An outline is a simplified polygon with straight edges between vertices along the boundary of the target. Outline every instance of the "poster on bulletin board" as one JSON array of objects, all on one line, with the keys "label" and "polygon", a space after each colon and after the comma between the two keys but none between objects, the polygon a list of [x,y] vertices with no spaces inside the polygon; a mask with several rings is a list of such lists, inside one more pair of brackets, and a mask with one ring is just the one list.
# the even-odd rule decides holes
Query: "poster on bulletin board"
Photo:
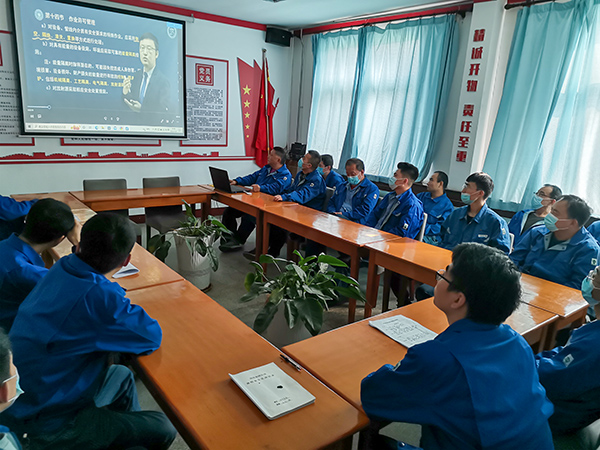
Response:
[{"label": "poster on bulletin board", "polygon": [[186,60],[187,96],[187,118],[188,140],[181,141],[181,146],[227,146],[228,138],[228,102],[229,98],[228,85],[229,80],[228,61],[188,55]]}]

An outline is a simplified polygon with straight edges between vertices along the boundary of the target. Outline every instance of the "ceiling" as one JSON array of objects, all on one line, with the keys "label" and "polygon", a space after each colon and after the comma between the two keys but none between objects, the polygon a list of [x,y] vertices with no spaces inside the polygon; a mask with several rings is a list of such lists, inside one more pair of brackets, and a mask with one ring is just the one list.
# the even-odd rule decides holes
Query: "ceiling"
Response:
[{"label": "ceiling", "polygon": [[265,0],[153,0],[159,3],[211,14],[268,25],[291,29],[303,28],[320,24],[349,20],[360,16],[389,11],[395,11],[399,9],[436,3],[441,7],[439,0],[282,0],[276,3]]}]

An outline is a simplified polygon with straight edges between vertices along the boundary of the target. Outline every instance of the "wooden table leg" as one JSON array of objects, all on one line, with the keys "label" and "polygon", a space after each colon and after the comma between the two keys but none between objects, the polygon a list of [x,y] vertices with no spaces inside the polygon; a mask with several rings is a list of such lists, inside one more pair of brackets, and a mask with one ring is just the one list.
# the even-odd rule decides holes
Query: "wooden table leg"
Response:
[{"label": "wooden table leg", "polygon": [[[270,226],[267,220],[263,219],[263,223],[262,244],[262,248],[259,248],[257,243],[256,252],[256,256],[258,257],[262,254],[268,254],[269,238]],[[266,272],[267,268],[266,264],[263,264],[263,268]]]},{"label": "wooden table leg", "polygon": [[370,317],[372,313],[372,309],[376,306],[378,289],[379,281],[379,277],[377,274],[377,270],[378,266],[374,263],[374,258],[371,256],[369,260],[368,273],[367,286],[367,290],[366,294],[367,302],[365,305],[364,318]]},{"label": "wooden table leg", "polygon": [[[360,258],[358,252],[358,248],[352,252],[351,257],[351,264],[350,269],[351,277],[358,281],[358,277],[360,265]],[[351,323],[355,321],[356,303],[356,299],[349,298],[348,306],[348,323]]]},{"label": "wooden table leg", "polygon": [[209,197],[209,199],[201,204],[201,220],[203,221],[207,220],[207,219],[211,212],[211,200]]},{"label": "wooden table leg", "polygon": [[[260,256],[259,248],[262,252],[263,248],[264,237],[263,235],[265,226],[264,221],[263,212],[259,210],[256,219],[256,236],[255,249],[256,247],[255,256],[255,261],[259,262],[258,261]],[[268,236],[267,239],[268,242]]]}]

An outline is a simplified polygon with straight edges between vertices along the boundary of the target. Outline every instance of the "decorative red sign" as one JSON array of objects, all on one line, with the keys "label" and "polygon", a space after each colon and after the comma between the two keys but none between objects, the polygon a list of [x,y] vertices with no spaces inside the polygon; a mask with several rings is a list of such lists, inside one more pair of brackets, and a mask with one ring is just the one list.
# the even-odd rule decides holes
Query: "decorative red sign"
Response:
[{"label": "decorative red sign", "polygon": [[476,64],[470,64],[470,67],[469,76],[478,76],[479,74],[480,64],[478,63]]},{"label": "decorative red sign", "polygon": [[466,162],[467,152],[465,151],[457,151],[456,157],[456,161],[461,162]]},{"label": "decorative red sign", "polygon": [[478,81],[476,80],[468,80],[467,83],[467,92],[476,92],[477,90]]},{"label": "decorative red sign", "polygon": [[214,65],[202,64],[198,63],[195,65],[196,79],[196,84],[201,85],[214,86]]},{"label": "decorative red sign", "polygon": [[472,48],[472,52],[471,59],[475,60],[476,59],[482,59],[483,47],[480,47],[476,48]]},{"label": "decorative red sign", "polygon": [[468,148],[469,138],[468,136],[460,136],[459,138],[458,147],[461,148]]},{"label": "decorative red sign", "polygon": [[474,35],[473,40],[475,42],[480,42],[484,41],[485,35],[485,29],[479,29],[474,31]]},{"label": "decorative red sign", "polygon": [[472,117],[474,113],[474,105],[472,104],[465,104],[463,108],[463,116],[470,116]]},{"label": "decorative red sign", "polygon": [[466,133],[470,133],[471,131],[472,121],[462,121],[460,131]]}]

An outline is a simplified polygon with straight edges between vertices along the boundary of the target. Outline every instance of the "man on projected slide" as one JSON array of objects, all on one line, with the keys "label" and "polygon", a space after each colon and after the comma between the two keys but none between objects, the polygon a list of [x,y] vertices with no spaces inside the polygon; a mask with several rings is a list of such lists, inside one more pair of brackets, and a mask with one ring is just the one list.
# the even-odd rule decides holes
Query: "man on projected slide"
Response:
[{"label": "man on projected slide", "polygon": [[158,39],[151,33],[144,33],[139,40],[139,54],[143,69],[138,71],[133,77],[129,76],[123,79],[123,101],[132,111],[146,113],[167,113],[169,110],[169,106],[170,85],[168,80],[156,67],[156,63],[159,53],[159,46]]}]

